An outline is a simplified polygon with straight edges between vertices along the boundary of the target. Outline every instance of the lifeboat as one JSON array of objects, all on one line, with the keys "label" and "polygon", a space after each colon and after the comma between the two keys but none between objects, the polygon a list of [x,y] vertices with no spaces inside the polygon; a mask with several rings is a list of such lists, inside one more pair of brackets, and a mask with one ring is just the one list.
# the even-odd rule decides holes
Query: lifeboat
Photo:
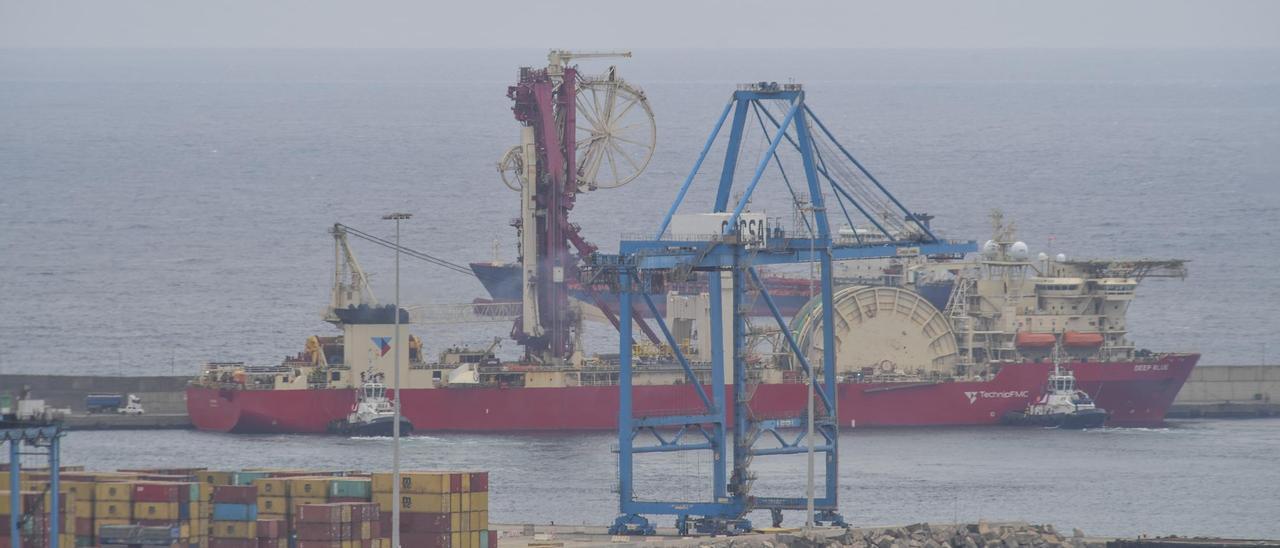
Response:
[{"label": "lifeboat", "polygon": [[1020,332],[1016,335],[1015,343],[1018,348],[1050,348],[1054,346],[1056,342],[1056,337],[1051,333],[1042,333]]},{"label": "lifeboat", "polygon": [[1064,346],[1079,348],[1097,348],[1103,345],[1103,335],[1100,333],[1088,333],[1073,331],[1064,332],[1063,341]]}]

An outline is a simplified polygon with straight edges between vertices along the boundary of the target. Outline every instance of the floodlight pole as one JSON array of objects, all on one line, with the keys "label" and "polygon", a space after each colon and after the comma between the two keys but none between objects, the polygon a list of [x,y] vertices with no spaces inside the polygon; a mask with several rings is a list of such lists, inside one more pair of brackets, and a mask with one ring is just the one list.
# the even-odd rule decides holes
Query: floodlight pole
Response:
[{"label": "floodlight pole", "polygon": [[393,495],[392,518],[392,548],[400,548],[400,490],[401,486],[400,449],[401,436],[400,427],[402,413],[400,387],[400,314],[400,221],[412,218],[412,213],[393,213],[382,216],[384,220],[395,220],[395,275],[393,357],[394,363],[393,372],[394,408],[395,413],[393,427]]}]

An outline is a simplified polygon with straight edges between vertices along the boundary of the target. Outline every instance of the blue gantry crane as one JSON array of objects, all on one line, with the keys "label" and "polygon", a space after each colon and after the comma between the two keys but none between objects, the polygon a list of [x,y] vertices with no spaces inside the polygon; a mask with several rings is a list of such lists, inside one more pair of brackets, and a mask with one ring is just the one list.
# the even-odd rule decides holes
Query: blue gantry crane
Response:
[{"label": "blue gantry crane", "polygon": [[[808,362],[756,270],[759,265],[818,263],[823,315],[823,348],[834,348],[832,261],[913,255],[960,256],[977,248],[973,241],[943,241],[933,234],[926,215],[911,213],[842,146],[806,104],[802,85],[763,82],[739,86],[729,100],[653,239],[621,241],[619,255],[594,254],[583,275],[584,283],[607,284],[620,298],[619,513],[611,529],[614,534],[652,534],[655,529],[646,515],[674,515],[679,532],[730,534],[750,530],[749,511],[769,510],[778,524],[783,510],[807,509],[809,496],[778,497],[752,496],[750,463],[757,457],[806,453],[810,442],[824,472],[822,486],[812,494],[817,523],[843,523],[838,510],[838,397],[834,353],[823,353],[820,364]],[[751,294],[763,299],[780,330],[795,363],[814,384],[813,439],[803,429],[798,436],[789,429],[809,421],[756,418],[751,411],[751,373],[748,368],[748,323]],[[697,411],[674,414],[636,412],[632,326],[638,304],[656,324],[697,397]],[[708,277],[711,341],[710,386],[705,388],[650,296],[670,282],[687,280],[697,272]],[[638,500],[633,482],[636,458],[646,454],[710,450],[712,491],[705,500]],[[730,121],[724,160],[710,214],[703,214],[700,225],[715,225],[714,233],[700,237],[668,233],[679,210],[726,122]],[[792,200],[791,206],[807,209],[804,234],[787,234],[778,226],[760,226],[747,209],[769,166],[775,166]],[[736,169],[743,151],[744,133],[757,127],[769,140],[746,184],[735,187]],[[828,197],[833,197],[851,230],[833,238]],[[779,153],[794,150],[800,158],[799,181],[792,181],[785,167],[796,159]],[[876,230],[859,232],[854,217]]]},{"label": "blue gantry crane", "polygon": [[43,448],[48,457],[49,477],[48,492],[50,496],[49,546],[55,548],[59,546],[61,521],[60,498],[60,438],[65,434],[60,423],[44,421],[26,421],[10,420],[6,417],[0,420],[0,444],[9,443],[9,455],[8,472],[10,476],[10,511],[8,527],[12,548],[20,548],[24,537],[22,533],[24,523],[32,514],[22,512],[21,461],[23,446]]}]

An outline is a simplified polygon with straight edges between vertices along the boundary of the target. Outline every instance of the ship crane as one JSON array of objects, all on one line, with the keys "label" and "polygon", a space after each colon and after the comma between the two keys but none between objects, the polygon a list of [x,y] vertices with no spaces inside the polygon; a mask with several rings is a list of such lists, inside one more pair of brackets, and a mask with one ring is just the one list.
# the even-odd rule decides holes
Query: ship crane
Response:
[{"label": "ship crane", "polygon": [[[621,314],[618,447],[619,461],[619,515],[610,530],[614,534],[652,534],[655,528],[645,515],[673,515],[679,532],[736,533],[752,529],[746,515],[755,510],[769,510],[777,526],[784,510],[808,510],[808,523],[843,523],[838,506],[838,445],[839,421],[835,351],[835,313],[832,261],[924,255],[958,255],[978,249],[975,242],[938,240],[920,216],[911,213],[842,146],[808,106],[801,85],[761,82],[742,85],[733,93],[652,240],[622,240],[619,255],[593,254],[587,268],[595,281],[618,292]],[[758,417],[751,407],[754,390],[748,303],[753,293],[764,301],[786,342],[774,354],[786,353],[810,385],[808,405],[788,417]],[[635,397],[632,322],[634,301],[649,311],[683,372],[693,407],[678,411],[640,408]],[[696,374],[649,295],[670,281],[688,276],[693,271],[708,276],[711,344],[710,387]],[[821,350],[815,356],[803,351],[757,271],[760,265],[817,263],[821,289]],[[705,500],[639,499],[635,487],[637,459],[648,453],[710,451],[712,486]],[[825,479],[814,486],[812,459],[806,496],[763,496],[751,491],[757,475],[749,469],[754,458],[807,453],[818,459]],[[791,203],[810,203],[813,224],[802,234],[784,234],[779,227],[770,227],[765,214],[746,211],[755,194],[762,203],[768,194],[755,191],[772,166],[791,195]],[[729,126],[723,166],[716,180],[715,204],[709,213],[676,214],[728,120]],[[884,239],[833,239],[830,221],[842,217],[851,227],[857,213],[880,229]],[[768,146],[759,159],[745,158],[746,177],[735,176],[746,137],[757,125]],[[783,165],[801,166],[788,177]],[[807,424],[799,435],[788,429]],[[874,212],[895,211],[890,218]]]},{"label": "ship crane", "polygon": [[[580,264],[597,252],[597,247],[584,239],[578,226],[568,219],[579,193],[619,187],[635,180],[651,161],[656,142],[654,117],[644,92],[620,78],[614,66],[598,76],[583,75],[572,60],[629,57],[630,51],[550,51],[545,69],[521,68],[518,82],[507,89],[515,119],[521,124],[520,141],[503,155],[497,166],[503,183],[520,194],[521,215],[514,223],[519,233],[523,305],[511,335],[523,346],[528,360],[557,366],[576,361],[582,356],[574,341],[580,338],[583,319],[579,309],[570,305],[569,282],[579,277]],[[612,324],[621,328],[616,314],[590,286],[586,286],[590,299]],[[640,327],[654,342],[658,338],[643,322]]]},{"label": "ship crane", "polygon": [[[465,267],[451,262],[370,234],[340,223],[335,223],[331,229],[335,244],[335,268],[331,302],[324,315],[326,321],[337,323],[341,322],[334,310],[363,306],[378,306],[378,302],[371,288],[368,277],[362,268],[350,244],[349,235],[394,250],[398,249],[402,254],[469,276],[471,272]],[[403,306],[409,316],[409,323],[426,324],[447,324],[489,322],[510,322],[519,316],[520,302],[473,302],[469,303],[446,303]]]}]

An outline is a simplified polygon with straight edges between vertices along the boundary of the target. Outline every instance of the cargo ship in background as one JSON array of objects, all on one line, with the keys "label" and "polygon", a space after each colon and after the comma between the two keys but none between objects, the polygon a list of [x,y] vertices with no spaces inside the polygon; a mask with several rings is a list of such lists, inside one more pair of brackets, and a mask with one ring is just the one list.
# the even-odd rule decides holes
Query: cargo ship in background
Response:
[{"label": "cargo ship in background", "polygon": [[[273,366],[210,362],[186,390],[191,422],[202,431],[325,433],[352,414],[363,378],[399,372],[401,410],[417,432],[466,431],[611,430],[617,427],[620,370],[617,354],[588,354],[581,343],[585,322],[594,318],[618,326],[618,300],[580,265],[597,250],[567,218],[580,194],[623,185],[637,176],[651,157],[655,128],[644,92],[620,79],[612,67],[603,76],[581,76],[569,60],[600,55],[553,51],[546,69],[521,69],[519,82],[508,90],[517,121],[522,122],[521,140],[498,164],[505,184],[520,195],[520,217],[515,220],[520,252],[517,264],[473,263],[469,269],[408,249],[409,254],[479,278],[491,297],[449,309],[465,321],[513,321],[512,338],[525,350],[520,360],[502,361],[492,350],[449,347],[430,357],[420,337],[396,334],[394,324],[422,321],[421,310],[378,304],[346,238],[351,234],[405,252],[402,246],[335,224],[335,274],[326,318],[342,332],[307,338],[303,351]],[[992,238],[968,255],[923,256],[903,249],[893,258],[859,262],[838,279],[832,302],[835,313],[838,423],[846,427],[989,425],[1041,398],[1054,370],[1052,351],[1079,388],[1110,413],[1111,426],[1157,426],[1199,358],[1197,354],[1156,353],[1136,348],[1127,333],[1126,316],[1139,282],[1149,277],[1185,277],[1184,260],[1068,260],[1064,255],[1029,257],[1028,246],[1014,237],[1014,228],[995,213]],[[651,296],[700,383],[690,383],[672,351],[638,313],[637,327],[649,340],[633,347],[634,412],[638,415],[690,414],[702,404],[698,392],[726,389],[710,385],[712,316],[706,281],[694,275]],[[797,417],[806,404],[802,369],[792,359],[782,332],[761,322],[748,330],[750,409],[754,419]],[[782,302],[791,333],[810,363],[821,363],[822,306],[811,278],[774,271],[763,284]],[[874,222],[887,239],[911,241],[928,216],[914,212],[905,220],[883,216]],[[760,229],[779,239],[798,229],[759,215]],[[845,226],[835,237],[863,243],[874,232],[868,227]],[[705,234],[683,233],[674,225],[661,237],[692,242]],[[561,135],[574,135],[576,146],[558,145]],[[763,310],[757,290],[748,310]],[[639,134],[618,134],[619,129],[638,128]],[[882,225],[899,227],[904,232],[887,233]],[[586,121],[575,126],[574,108]]]}]

